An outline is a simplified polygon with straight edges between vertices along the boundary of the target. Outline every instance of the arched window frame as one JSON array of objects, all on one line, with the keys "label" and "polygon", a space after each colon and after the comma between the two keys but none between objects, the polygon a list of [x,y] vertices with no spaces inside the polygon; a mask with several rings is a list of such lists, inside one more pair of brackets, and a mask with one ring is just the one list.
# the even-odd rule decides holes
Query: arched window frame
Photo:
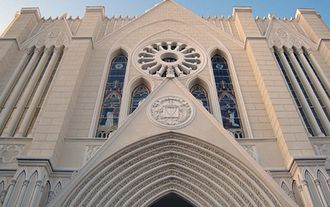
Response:
[{"label": "arched window frame", "polygon": [[[150,89],[148,88],[146,84],[142,83],[138,85],[133,89],[133,90],[131,94],[130,102],[130,106],[129,113],[133,113],[144,100],[150,93]],[[146,89],[144,90],[148,93],[147,94],[144,98],[139,100],[138,103],[138,104],[134,109],[133,106],[134,99],[133,101],[136,91],[137,93],[138,88],[139,89],[141,88]]]},{"label": "arched window frame", "polygon": [[[93,117],[90,130],[89,133],[89,137],[96,137],[101,112],[103,104],[104,96],[105,91],[112,64],[115,58],[121,55],[127,58],[126,66],[126,70],[122,89],[122,95],[121,99],[123,98],[125,93],[127,82],[127,77],[129,66],[129,61],[127,52],[124,49],[120,48],[115,50],[110,51],[106,61],[107,63],[104,67],[100,86],[97,98],[96,105],[97,107],[95,108]],[[120,123],[123,106],[122,107],[123,100],[121,100],[120,107],[120,113],[118,119],[118,126],[120,126]]]},{"label": "arched window frame", "polygon": [[[209,94],[207,90],[203,85],[204,84],[202,84],[198,82],[194,83],[190,88],[190,90],[189,88],[191,94],[197,99],[202,102],[203,105],[205,109],[211,113],[211,107]],[[199,86],[203,92],[207,103],[207,107],[205,106],[203,101],[202,101],[196,97],[194,96],[193,92],[195,87],[198,87]]]},{"label": "arched window frame", "polygon": [[220,114],[218,119],[221,124],[222,124],[222,120],[220,106],[218,100],[219,100],[216,87],[214,74],[213,72],[212,59],[215,55],[219,55],[223,57],[226,61],[229,70],[234,92],[235,92],[237,107],[240,115],[241,121],[242,126],[244,134],[244,138],[253,138],[253,135],[245,106],[243,97],[240,88],[237,76],[231,55],[227,49],[223,49],[223,51],[217,48],[215,48],[209,52],[210,73],[212,78],[213,78],[213,90],[216,92],[211,94],[210,101],[211,99],[213,104],[214,100],[216,100],[217,104],[213,108],[215,111],[214,115]]}]

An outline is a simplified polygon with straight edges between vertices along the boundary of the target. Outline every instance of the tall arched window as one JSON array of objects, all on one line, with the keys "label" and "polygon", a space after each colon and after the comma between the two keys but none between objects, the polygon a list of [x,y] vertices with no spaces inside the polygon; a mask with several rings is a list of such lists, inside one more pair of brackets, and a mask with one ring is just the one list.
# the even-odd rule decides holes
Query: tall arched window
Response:
[{"label": "tall arched window", "polygon": [[243,138],[244,136],[241,122],[237,105],[236,100],[235,94],[232,83],[230,74],[227,63],[224,57],[217,54],[212,57],[212,66],[215,79],[216,86],[220,108],[221,110],[222,120],[224,128],[231,132],[235,138]]},{"label": "tall arched window", "polygon": [[103,102],[98,125],[96,136],[102,138],[107,138],[111,132],[117,129],[120,110],[120,106],[121,102],[123,85],[124,81],[127,63],[127,58],[123,55],[117,55],[113,60],[111,64],[106,86],[104,94]]},{"label": "tall arched window", "polygon": [[132,93],[131,100],[130,113],[132,113],[139,105],[149,94],[150,92],[148,88],[143,84],[141,84],[134,89]]},{"label": "tall arched window", "polygon": [[209,111],[210,111],[209,106],[209,104],[208,95],[206,91],[201,85],[197,84],[193,86],[190,90],[190,91],[195,98],[202,102],[203,106]]}]

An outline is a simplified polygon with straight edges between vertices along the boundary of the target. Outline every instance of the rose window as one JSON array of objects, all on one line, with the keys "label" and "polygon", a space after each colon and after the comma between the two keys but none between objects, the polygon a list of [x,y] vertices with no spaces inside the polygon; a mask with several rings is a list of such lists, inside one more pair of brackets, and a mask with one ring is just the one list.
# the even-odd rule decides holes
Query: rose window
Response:
[{"label": "rose window", "polygon": [[138,63],[140,68],[147,73],[155,76],[164,77],[181,77],[193,73],[199,69],[201,64],[201,56],[199,52],[194,48],[186,44],[177,42],[160,42],[144,47],[138,54]]}]

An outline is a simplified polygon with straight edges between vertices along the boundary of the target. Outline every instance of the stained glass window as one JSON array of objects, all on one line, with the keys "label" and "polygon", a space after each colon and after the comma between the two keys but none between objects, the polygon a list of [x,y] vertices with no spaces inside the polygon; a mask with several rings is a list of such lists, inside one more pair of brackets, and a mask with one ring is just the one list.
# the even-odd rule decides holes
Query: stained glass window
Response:
[{"label": "stained glass window", "polygon": [[97,132],[96,136],[102,138],[107,138],[111,132],[117,129],[120,110],[120,106],[121,102],[123,85],[124,81],[127,63],[127,58],[123,55],[119,55],[114,58],[111,64],[106,86],[104,94],[103,102],[98,125]]},{"label": "stained glass window", "polygon": [[209,104],[208,95],[206,91],[201,85],[197,84],[193,86],[190,90],[193,96],[197,99],[202,102],[203,106],[209,111],[210,111],[209,108]]},{"label": "stained glass window", "polygon": [[244,136],[236,101],[235,94],[233,87],[227,62],[226,62],[225,58],[219,55],[215,55],[212,59],[212,66],[215,79],[216,86],[220,108],[221,110],[222,120],[224,128],[231,132],[235,138],[243,138]]},{"label": "stained glass window", "polygon": [[133,91],[131,98],[131,102],[130,113],[132,113],[139,105],[149,94],[150,93],[148,88],[143,84],[137,86]]}]

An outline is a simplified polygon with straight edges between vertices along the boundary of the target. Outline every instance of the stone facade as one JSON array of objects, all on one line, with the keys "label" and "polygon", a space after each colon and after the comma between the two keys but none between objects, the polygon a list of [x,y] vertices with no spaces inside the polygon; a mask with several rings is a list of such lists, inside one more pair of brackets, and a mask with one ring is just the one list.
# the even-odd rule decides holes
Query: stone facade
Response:
[{"label": "stone facade", "polygon": [[41,18],[38,8],[24,8],[19,11],[0,39],[0,206],[150,206],[164,196],[173,193],[195,206],[330,206],[330,99],[330,32],[316,11],[309,9],[298,9],[293,19],[282,19],[272,16],[261,18],[252,16],[252,9],[248,7],[235,7],[231,17],[199,17],[171,0],[165,0],[138,17],[105,17],[103,7],[87,7],[84,17],[73,18],[66,15],[53,19]]}]

